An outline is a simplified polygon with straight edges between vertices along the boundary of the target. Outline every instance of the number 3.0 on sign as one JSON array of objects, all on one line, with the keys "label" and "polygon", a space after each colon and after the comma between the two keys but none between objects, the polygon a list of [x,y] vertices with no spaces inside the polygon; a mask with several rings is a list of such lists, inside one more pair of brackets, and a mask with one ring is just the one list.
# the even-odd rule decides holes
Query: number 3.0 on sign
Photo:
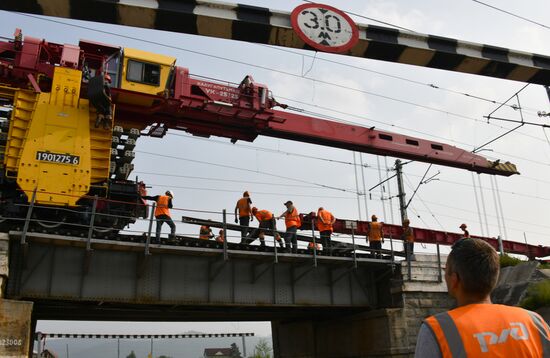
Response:
[{"label": "number 3.0 on sign", "polygon": [[358,42],[358,32],[357,27],[353,21],[348,15],[341,11],[328,5],[316,4],[303,4],[294,9],[291,15],[291,21],[293,29],[304,42],[317,50],[336,53],[341,53],[349,50]]}]

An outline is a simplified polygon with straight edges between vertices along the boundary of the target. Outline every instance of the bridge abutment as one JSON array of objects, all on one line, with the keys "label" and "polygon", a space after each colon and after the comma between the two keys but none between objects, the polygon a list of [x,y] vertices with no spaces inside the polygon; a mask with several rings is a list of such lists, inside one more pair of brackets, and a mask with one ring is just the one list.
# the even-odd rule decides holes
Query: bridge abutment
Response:
[{"label": "bridge abutment", "polygon": [[417,261],[411,262],[411,277],[409,281],[407,263],[403,263],[392,279],[392,301],[390,307],[362,313],[325,320],[310,319],[306,320],[284,320],[272,321],[272,327],[274,351],[277,358],[350,357],[413,357],[417,335],[423,319],[430,315],[449,309],[454,305],[454,301],[448,296],[445,284],[442,280],[443,275],[444,257],[440,263],[435,255],[417,255]]},{"label": "bridge abutment", "polygon": [[32,336],[34,329],[32,329],[32,311],[33,303],[31,302],[5,299],[5,293],[6,283],[9,276],[9,239],[8,235],[4,233],[0,233],[0,357],[11,358],[24,358],[28,357],[31,350]]}]

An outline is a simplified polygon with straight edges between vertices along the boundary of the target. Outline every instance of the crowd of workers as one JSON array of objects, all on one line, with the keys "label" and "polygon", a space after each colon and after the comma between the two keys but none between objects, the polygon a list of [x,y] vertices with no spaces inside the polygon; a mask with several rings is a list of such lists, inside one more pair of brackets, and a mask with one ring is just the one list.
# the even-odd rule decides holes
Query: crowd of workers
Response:
[{"label": "crowd of workers", "polygon": [[[289,200],[284,203],[286,209],[279,216],[275,216],[271,211],[254,207],[249,192],[245,191],[242,197],[237,202],[234,209],[235,223],[240,226],[241,234],[240,244],[250,244],[259,239],[261,247],[265,247],[265,234],[273,235],[276,243],[290,252],[296,253],[298,249],[297,231],[302,224],[298,209],[294,206],[293,202]],[[333,250],[332,240],[333,226],[336,220],[333,214],[322,206],[318,208],[315,222],[320,238],[320,242],[310,241],[307,247],[309,251],[318,250],[332,256]],[[166,191],[165,195],[149,196],[143,196],[142,198],[156,202],[154,215],[156,219],[156,233],[153,243],[160,243],[161,227],[165,223],[172,229],[168,239],[176,240],[175,225],[170,216],[170,210],[173,206],[172,201],[174,194],[170,191]],[[384,224],[378,221],[377,215],[372,215],[371,220],[368,224],[367,241],[374,257],[382,258],[382,245],[384,241]],[[409,220],[405,218],[403,225],[402,241],[406,257],[410,259],[414,257],[414,232]],[[225,242],[224,230],[219,230],[218,235],[214,235],[212,229],[207,225],[201,225],[198,238],[206,241],[213,239],[219,242]],[[276,220],[284,218],[286,229],[282,239],[276,228]],[[463,236],[469,239],[466,223],[459,226],[463,231]],[[255,218],[258,222],[258,228],[251,228],[250,224]]]}]

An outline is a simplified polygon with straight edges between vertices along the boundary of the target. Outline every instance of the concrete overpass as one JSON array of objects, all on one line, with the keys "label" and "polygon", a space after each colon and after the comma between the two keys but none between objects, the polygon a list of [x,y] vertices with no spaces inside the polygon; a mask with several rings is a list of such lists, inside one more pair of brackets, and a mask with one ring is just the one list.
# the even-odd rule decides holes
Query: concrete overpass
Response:
[{"label": "concrete overpass", "polygon": [[[183,1],[165,0],[20,0],[5,0],[0,3],[0,9],[4,10],[138,27],[273,45],[301,49],[312,49],[292,30],[290,13],[262,7],[205,0],[187,0]],[[372,25],[357,24],[359,40],[345,55],[479,75],[545,85],[550,85],[550,57],[540,54],[529,53],[483,44],[468,42],[450,38]]]}]

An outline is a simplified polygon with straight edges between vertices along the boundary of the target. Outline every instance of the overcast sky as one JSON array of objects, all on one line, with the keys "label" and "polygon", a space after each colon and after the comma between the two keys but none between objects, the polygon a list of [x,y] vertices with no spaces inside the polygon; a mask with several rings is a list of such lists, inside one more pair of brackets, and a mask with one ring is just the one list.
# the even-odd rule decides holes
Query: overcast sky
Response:
[{"label": "overcast sky", "polygon": [[[0,36],[11,37],[16,27],[22,28],[25,35],[43,37],[52,42],[76,44],[82,38],[174,56],[180,66],[188,67],[191,73],[239,83],[249,73],[258,82],[267,84],[279,102],[333,116],[364,125],[444,142],[469,150],[494,138],[513,126],[497,122],[488,123],[482,118],[495,108],[494,104],[457,93],[465,93],[498,101],[506,100],[522,87],[523,83],[363,59],[320,53],[313,59],[313,52],[295,50],[291,53],[261,45],[141,29],[58,19],[62,23],[78,24],[91,29],[73,27],[23,15],[0,12]],[[280,213],[286,200],[293,200],[300,212],[311,212],[323,205],[340,218],[366,219],[364,196],[357,200],[354,166],[302,156],[353,162],[353,152],[270,138],[258,138],[255,142],[232,145],[224,138],[199,139],[174,130],[162,140],[142,138],[138,142],[135,174],[152,186],[150,193],[154,195],[169,189],[175,192],[174,204],[178,208],[218,212],[225,208],[231,211],[243,190],[250,190],[254,205]],[[481,154],[515,163],[522,175],[496,178],[499,192],[492,191],[492,177],[475,175],[463,170],[433,166],[428,176],[438,173],[437,180],[421,186],[410,207],[409,214],[413,226],[457,232],[459,224],[466,221],[472,234],[488,236],[501,235],[509,240],[524,242],[524,235],[530,243],[548,245],[550,189],[550,143],[540,127],[525,127],[493,143]],[[469,0],[449,1],[369,1],[361,0],[336,1],[326,0],[326,4],[411,29],[418,32],[536,53],[550,55],[549,30],[495,11]],[[522,2],[507,0],[491,1],[492,4],[544,24],[550,10],[550,3],[545,0]],[[159,331],[177,332],[189,329],[207,331],[240,331],[253,329],[259,334],[269,334],[269,324],[232,323],[227,325],[159,324]],[[543,123],[535,112],[550,110],[549,102],[542,86],[532,85],[519,94],[526,120]],[[391,167],[395,159],[363,154],[365,184],[359,174],[359,190],[372,187],[387,175],[386,164]],[[375,190],[367,197],[368,215],[376,213],[381,221],[399,224],[398,200],[381,200],[381,192]],[[409,196],[429,165],[413,162],[405,167],[405,187]],[[39,328],[45,331],[96,331],[96,325],[42,323]],[[249,1],[244,3],[290,12],[300,1]],[[149,332],[151,325],[128,325],[112,324],[112,331]],[[274,71],[264,70],[199,54],[198,52],[259,65]],[[179,211],[173,216],[187,215],[218,219],[216,214]],[[503,117],[520,119],[518,111],[504,109],[496,113]],[[392,181],[385,189],[384,198],[396,195],[396,184]],[[197,228],[179,224],[178,233],[196,234]],[[316,79],[355,89],[349,90],[316,82]],[[503,221],[497,213],[498,200],[502,203]],[[478,187],[478,206],[472,185],[473,179]],[[324,189],[315,184],[341,188],[347,191]],[[117,35],[155,41],[157,45]],[[374,23],[363,18],[354,18],[358,23]],[[215,164],[229,165],[243,170],[223,168]],[[483,202],[479,194],[479,183],[483,186]],[[298,76],[286,75],[276,71],[289,72]],[[193,159],[204,163],[194,163],[184,159]],[[164,158],[157,155],[170,155],[176,158]]]}]

